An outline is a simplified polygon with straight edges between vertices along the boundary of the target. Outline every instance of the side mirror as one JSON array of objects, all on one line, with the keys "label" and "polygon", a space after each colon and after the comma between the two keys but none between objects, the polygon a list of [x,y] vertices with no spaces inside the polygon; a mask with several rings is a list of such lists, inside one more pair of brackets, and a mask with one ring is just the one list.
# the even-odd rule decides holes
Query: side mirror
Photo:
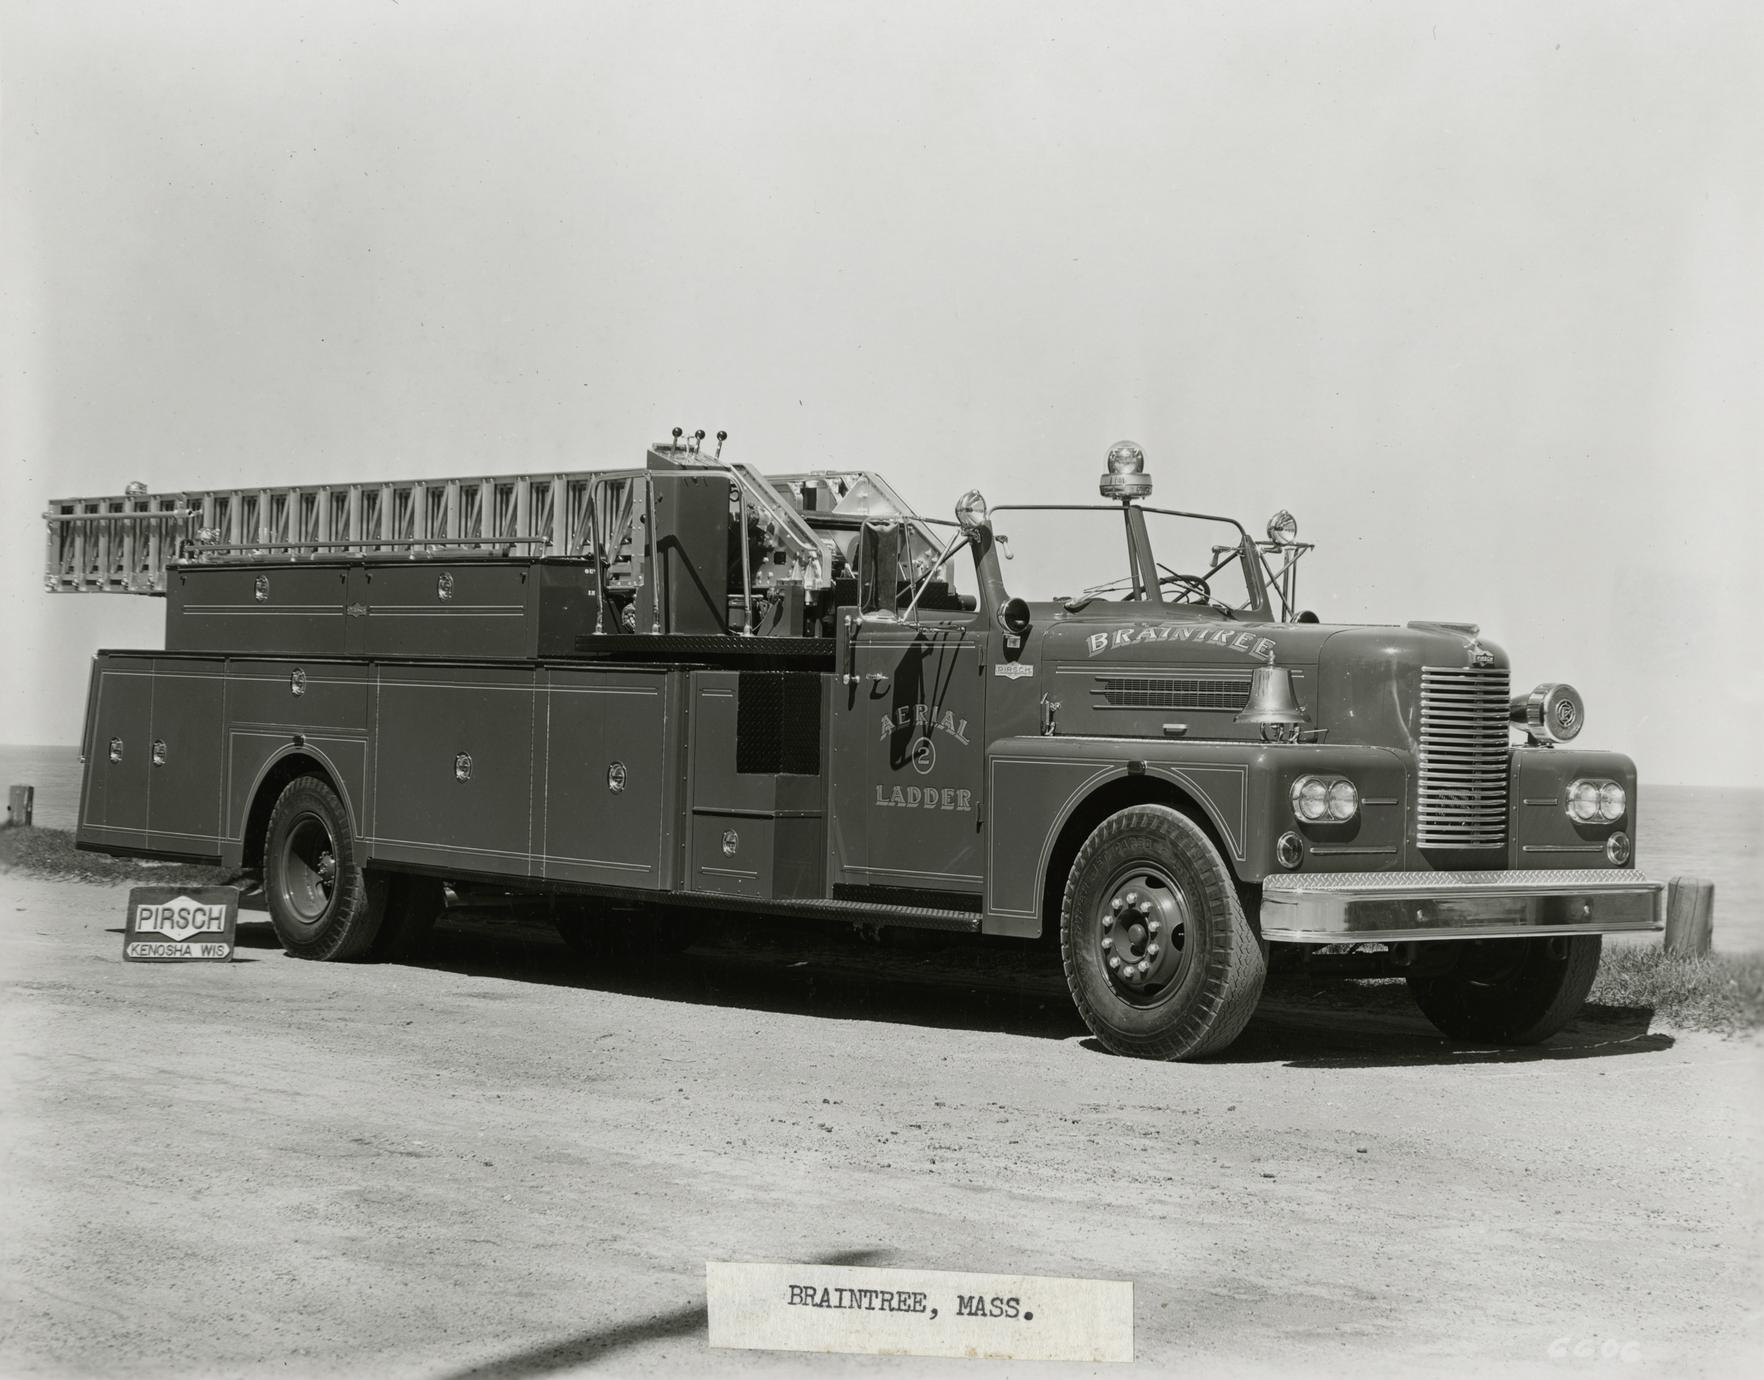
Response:
[{"label": "side mirror", "polygon": [[901,566],[906,544],[906,529],[901,522],[890,520],[869,520],[863,524],[859,536],[857,555],[858,600],[860,613],[864,615],[882,614],[891,617],[897,613]]},{"label": "side mirror", "polygon": [[1007,632],[1020,636],[1027,632],[1031,624],[1031,613],[1028,603],[1020,597],[1010,597],[1000,608],[997,616],[1000,624]]}]

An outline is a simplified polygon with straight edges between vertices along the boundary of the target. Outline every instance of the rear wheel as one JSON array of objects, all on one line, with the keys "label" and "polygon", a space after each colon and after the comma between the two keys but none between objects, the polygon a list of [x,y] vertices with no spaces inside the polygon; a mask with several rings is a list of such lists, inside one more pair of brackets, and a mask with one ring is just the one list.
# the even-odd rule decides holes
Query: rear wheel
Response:
[{"label": "rear wheel", "polygon": [[270,817],[264,850],[264,885],[271,922],[286,951],[300,958],[340,961],[366,957],[381,927],[387,879],[367,876],[362,863],[362,851],[350,825],[347,810],[329,783],[319,776],[305,775],[292,780],[280,794]]},{"label": "rear wheel", "polygon": [[1139,806],[1119,812],[1102,823],[1080,849],[1067,878],[1061,913],[1061,957],[1075,1004],[1094,1036],[1114,1053],[1152,1058],[1187,1059],[1218,1052],[1237,1037],[1255,1009],[1265,974],[1264,952],[1246,917],[1233,876],[1210,840],[1192,819],[1167,806]]},{"label": "rear wheel", "polygon": [[1602,946],[1600,935],[1461,942],[1455,966],[1441,975],[1409,977],[1408,987],[1422,1013],[1447,1037],[1484,1042],[1521,1045],[1538,1043],[1564,1028],[1580,1011],[1596,977]]}]

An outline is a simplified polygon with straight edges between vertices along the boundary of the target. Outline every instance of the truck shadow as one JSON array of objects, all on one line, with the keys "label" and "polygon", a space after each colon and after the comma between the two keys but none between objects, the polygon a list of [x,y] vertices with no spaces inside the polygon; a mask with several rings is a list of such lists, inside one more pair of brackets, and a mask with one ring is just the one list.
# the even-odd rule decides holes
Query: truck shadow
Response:
[{"label": "truck shadow", "polygon": [[[701,927],[690,946],[663,946],[635,933],[602,958],[586,959],[559,940],[548,921],[511,912],[475,911],[443,919],[412,966],[459,975],[819,1018],[980,1031],[1075,1043],[1103,1058],[1113,1057],[1089,1035],[1073,1007],[1055,948],[1042,944],[1012,944],[924,932],[889,932],[877,940],[845,927],[811,928],[775,922],[720,917],[715,928]],[[1446,1040],[1419,1014],[1401,981],[1343,982],[1277,974],[1270,977],[1255,1015],[1237,1042],[1209,1062],[1314,1068],[1517,1063],[1658,1053],[1674,1046],[1673,1036],[1652,1029],[1652,1008],[1588,1005],[1572,1026],[1537,1047],[1496,1047]],[[278,947],[268,924],[240,922],[240,948]],[[485,999],[513,999],[519,988],[472,993]]]},{"label": "truck shadow", "polygon": [[790,1015],[1001,1032],[1056,1041],[1085,1035],[1054,956],[1028,947],[983,944],[969,937],[917,932],[892,932],[880,939],[866,939],[850,929],[719,917],[715,927],[703,927],[689,947],[651,945],[640,935],[604,954],[585,958],[558,939],[547,923],[473,915],[440,923],[418,965],[445,971]]},{"label": "truck shadow", "polygon": [[1663,1052],[1677,1043],[1671,1035],[1652,1029],[1653,1008],[1587,1005],[1573,1023],[1538,1046],[1504,1046],[1449,1040],[1420,1015],[1401,982],[1334,984],[1335,991],[1316,983],[1273,979],[1244,1034],[1214,1061],[1229,1064],[1278,1062],[1295,1069],[1509,1064],[1604,1058]]},{"label": "truck shadow", "polygon": [[[438,1380],[524,1380],[590,1365],[617,1352],[666,1338],[703,1338],[708,1332],[708,1313],[703,1303],[684,1306],[631,1321],[614,1323],[550,1343],[542,1344],[444,1374]],[[816,1258],[812,1263],[839,1266],[865,1266],[883,1264],[893,1252],[874,1248],[829,1253]]]}]

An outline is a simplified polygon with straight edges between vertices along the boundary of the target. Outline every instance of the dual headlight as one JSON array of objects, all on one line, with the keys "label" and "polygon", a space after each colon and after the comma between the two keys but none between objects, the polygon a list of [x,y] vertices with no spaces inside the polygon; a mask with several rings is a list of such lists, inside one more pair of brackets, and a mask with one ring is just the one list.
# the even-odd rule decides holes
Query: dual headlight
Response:
[{"label": "dual headlight", "polygon": [[1571,783],[1567,789],[1565,801],[1566,812],[1576,823],[1613,822],[1621,818],[1626,810],[1626,792],[1621,785],[1613,781],[1601,779],[1580,779]]},{"label": "dual headlight", "polygon": [[1357,788],[1352,781],[1342,777],[1306,775],[1294,781],[1291,790],[1291,801],[1294,814],[1300,820],[1308,823],[1343,822],[1351,819],[1357,814],[1359,799]]}]

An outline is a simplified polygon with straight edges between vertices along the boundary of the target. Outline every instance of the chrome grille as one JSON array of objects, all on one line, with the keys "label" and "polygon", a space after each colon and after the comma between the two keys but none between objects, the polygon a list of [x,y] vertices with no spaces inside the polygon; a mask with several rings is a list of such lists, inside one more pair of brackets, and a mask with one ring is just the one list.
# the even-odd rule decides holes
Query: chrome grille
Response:
[{"label": "chrome grille", "polygon": [[1430,667],[1421,670],[1421,687],[1416,842],[1422,848],[1473,849],[1505,846],[1506,838],[1509,673],[1506,668]]}]

